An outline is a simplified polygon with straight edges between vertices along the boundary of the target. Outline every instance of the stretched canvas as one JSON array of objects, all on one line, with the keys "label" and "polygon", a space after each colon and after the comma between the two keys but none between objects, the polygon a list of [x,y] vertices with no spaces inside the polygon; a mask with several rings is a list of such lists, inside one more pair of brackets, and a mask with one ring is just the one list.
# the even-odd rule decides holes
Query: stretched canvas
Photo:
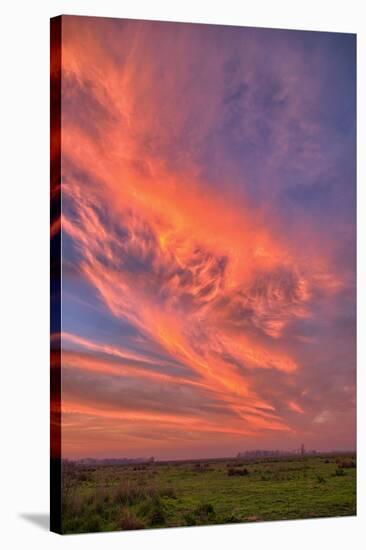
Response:
[{"label": "stretched canvas", "polygon": [[351,34],[71,16],[51,19],[51,529],[61,534],[352,515],[356,513],[355,389],[356,385],[356,191],[355,140],[356,36]]}]

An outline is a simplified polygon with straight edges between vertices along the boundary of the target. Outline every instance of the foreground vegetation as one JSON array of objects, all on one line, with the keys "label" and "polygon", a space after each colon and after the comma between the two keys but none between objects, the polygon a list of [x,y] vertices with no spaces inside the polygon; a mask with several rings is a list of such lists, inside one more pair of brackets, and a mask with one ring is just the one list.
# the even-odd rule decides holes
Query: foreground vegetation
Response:
[{"label": "foreground vegetation", "polygon": [[355,457],[349,456],[319,456],[251,461],[233,460],[197,461],[88,467],[71,463],[63,465],[62,532],[73,533],[229,523],[354,515],[356,511],[356,466]]}]

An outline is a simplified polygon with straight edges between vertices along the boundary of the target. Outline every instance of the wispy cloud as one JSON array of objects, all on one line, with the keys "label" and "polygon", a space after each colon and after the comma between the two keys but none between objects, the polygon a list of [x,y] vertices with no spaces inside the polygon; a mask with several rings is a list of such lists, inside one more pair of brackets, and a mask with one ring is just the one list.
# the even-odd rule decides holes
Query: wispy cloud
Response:
[{"label": "wispy cloud", "polygon": [[[272,441],[270,434],[286,433],[295,440],[305,435],[318,442],[323,409],[339,411],[335,397],[354,382],[353,330],[347,335],[348,364],[331,366],[332,329],[346,310],[354,316],[353,265],[340,259],[327,229],[319,233],[321,215],[316,209],[313,227],[306,212],[294,223],[286,209],[290,176],[296,189],[310,188],[334,164],[335,153],[326,141],[330,123],[323,108],[329,71],[322,73],[333,47],[324,34],[305,35],[296,33],[65,17],[63,53],[63,197],[62,230],[65,237],[65,260],[77,267],[78,288],[91,288],[107,316],[137,332],[144,345],[127,346],[123,328],[114,330],[112,343],[102,332],[84,337],[63,324],[63,383],[64,443],[67,454],[118,453],[147,448],[173,456],[172,438],[180,438],[179,451],[199,453],[213,452],[212,433],[217,437],[216,450],[244,445],[246,441]],[[104,433],[100,445],[80,435],[86,427]],[[348,146],[350,135],[337,132],[336,149]],[[353,405],[343,412],[345,421],[352,428]],[[351,213],[343,234],[355,236]],[[264,42],[274,46],[269,63]],[[67,276],[63,287],[77,294]],[[202,445],[199,451],[192,442],[198,434]],[[119,448],[115,433],[125,441]],[[77,444],[77,433],[84,443]]]}]

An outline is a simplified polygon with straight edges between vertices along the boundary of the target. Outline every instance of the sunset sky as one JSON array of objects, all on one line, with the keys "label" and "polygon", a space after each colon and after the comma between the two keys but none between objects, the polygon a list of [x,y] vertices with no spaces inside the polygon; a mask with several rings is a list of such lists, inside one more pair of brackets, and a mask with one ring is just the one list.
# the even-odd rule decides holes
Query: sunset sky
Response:
[{"label": "sunset sky", "polygon": [[252,448],[296,449],[301,445],[322,450],[355,448],[356,303],[355,298],[355,35],[63,16],[62,21],[62,457],[137,457],[176,458],[228,456]]}]

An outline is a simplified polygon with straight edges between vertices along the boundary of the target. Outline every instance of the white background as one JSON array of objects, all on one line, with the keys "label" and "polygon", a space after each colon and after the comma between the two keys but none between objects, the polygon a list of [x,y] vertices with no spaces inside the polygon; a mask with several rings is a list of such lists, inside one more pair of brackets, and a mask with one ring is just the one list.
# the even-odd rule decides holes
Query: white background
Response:
[{"label": "white background", "polygon": [[[365,248],[366,223],[365,162],[365,127],[366,95],[366,32],[361,1],[290,0],[223,2],[196,0],[153,0],[121,2],[107,0],[31,1],[8,0],[2,7],[0,22],[0,119],[1,141],[0,186],[0,422],[0,542],[3,548],[98,548],[102,547],[155,550],[208,547],[212,548],[233,547],[242,548],[351,549],[365,548],[366,502],[366,446],[364,422],[365,412],[365,290],[362,284],[366,282]],[[358,296],[359,300],[358,319],[358,518],[349,518],[300,521],[73,536],[62,537],[48,532],[49,464],[49,358],[48,345],[49,321],[49,17],[61,13],[232,24],[269,27],[358,32],[358,223]]]}]

